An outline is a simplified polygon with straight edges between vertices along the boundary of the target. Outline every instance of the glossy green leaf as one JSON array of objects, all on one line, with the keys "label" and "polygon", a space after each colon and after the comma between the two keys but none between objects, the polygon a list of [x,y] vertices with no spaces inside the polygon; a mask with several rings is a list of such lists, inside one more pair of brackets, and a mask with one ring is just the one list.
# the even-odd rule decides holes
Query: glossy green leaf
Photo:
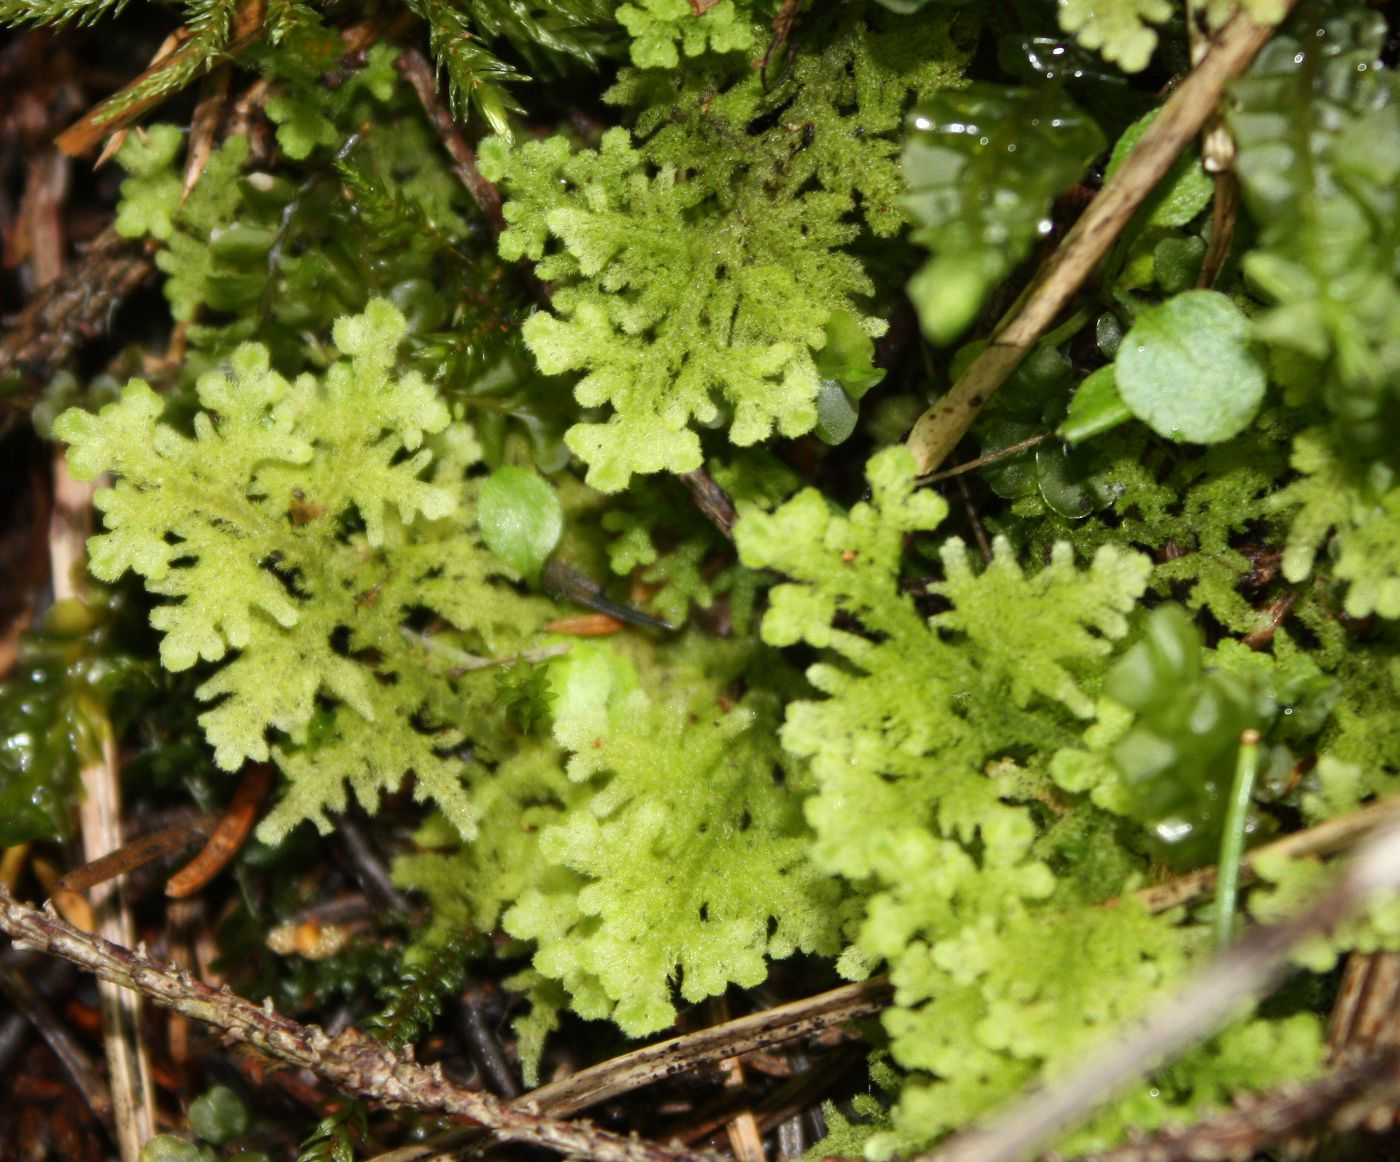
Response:
[{"label": "glossy green leaf", "polygon": [[[1136,219],[1144,225],[1168,227],[1180,227],[1190,222],[1208,206],[1212,198],[1214,183],[1200,162],[1198,150],[1188,149],[1175,162],[1145,201]],[[1158,115],[1159,110],[1153,109],[1130,126],[1121,136],[1115,145],[1105,172],[1105,180],[1112,177]]]},{"label": "glossy green leaf", "polygon": [[1113,746],[1112,757],[1123,777],[1129,813],[1147,826],[1152,847],[1157,856],[1184,868],[1213,857],[1223,823],[1240,737],[1246,729],[1267,730],[1279,712],[1278,685],[1268,671],[1240,672],[1213,665],[1200,631],[1184,608],[1169,603],[1156,609],[1148,620],[1145,636],[1123,656],[1106,678],[1105,693],[1134,712],[1134,724]]},{"label": "glossy green leaf", "polygon": [[1400,381],[1400,77],[1382,59],[1387,34],[1385,17],[1363,5],[1307,4],[1262,51],[1248,74],[1235,84],[1228,123],[1239,148],[1235,165],[1247,210],[1258,228],[1259,244],[1242,258],[1245,275],[1270,306],[1255,322],[1257,338],[1312,365],[1296,378],[1296,394],[1328,409],[1348,441],[1374,452],[1394,447],[1395,384]]},{"label": "glossy green leaf", "polygon": [[1178,293],[1193,287],[1200,271],[1206,248],[1205,241],[1194,235],[1181,236],[1173,235],[1159,241],[1153,249],[1153,270],[1155,279],[1162,290],[1168,293]]},{"label": "glossy green leaf", "polygon": [[1184,442],[1217,443],[1240,433],[1257,413],[1266,385],[1266,374],[1246,317],[1226,296],[1212,291],[1193,289],[1142,313],[1122,342],[1116,366],[1116,381],[1124,403],[1136,415],[1164,437]]},{"label": "glossy green leaf", "polygon": [[940,92],[919,106],[911,116],[903,170],[910,191],[904,203],[916,226],[912,237],[934,253],[908,285],[925,333],[934,343],[950,343],[973,322],[993,288],[1028,254],[1033,243],[1052,229],[1049,215],[1054,197],[1076,181],[1105,144],[1099,128],[1058,88],[1027,90],[976,84],[961,90]]},{"label": "glossy green leaf", "polygon": [[1071,401],[1067,416],[1058,429],[1058,434],[1072,444],[1080,443],[1114,428],[1132,418],[1133,413],[1124,402],[1118,390],[1113,366],[1109,365],[1092,372],[1082,383]]},{"label": "glossy green leaf", "polygon": [[488,546],[502,561],[528,578],[537,577],[545,562],[557,546],[563,529],[562,507],[555,492],[548,483],[528,470],[512,466],[497,469],[482,488],[477,514],[482,536]]},{"label": "glossy green leaf", "polygon": [[148,1139],[141,1147],[138,1162],[206,1162],[207,1155],[196,1145],[172,1134],[161,1134]]},{"label": "glossy green leaf", "polygon": [[188,1114],[191,1129],[202,1139],[215,1145],[219,1145],[246,1132],[249,1122],[247,1110],[243,1102],[234,1091],[225,1086],[215,1086],[191,1101]]},{"label": "glossy green leaf", "polygon": [[858,411],[841,383],[834,379],[824,379],[821,384],[817,399],[818,421],[815,433],[825,444],[834,445],[844,442],[854,430],[858,415]]},{"label": "glossy green leaf", "polygon": [[1034,451],[1037,486],[1042,498],[1052,511],[1071,520],[1079,520],[1104,507],[1110,498],[1102,486],[1087,473],[1083,460],[1074,456],[1062,442],[1051,440],[1037,445]]},{"label": "glossy green leaf", "polygon": [[825,379],[837,381],[854,400],[860,400],[865,393],[884,379],[886,371],[873,365],[874,344],[868,332],[853,313],[844,309],[833,312],[826,325],[826,344],[815,356],[816,371]]}]

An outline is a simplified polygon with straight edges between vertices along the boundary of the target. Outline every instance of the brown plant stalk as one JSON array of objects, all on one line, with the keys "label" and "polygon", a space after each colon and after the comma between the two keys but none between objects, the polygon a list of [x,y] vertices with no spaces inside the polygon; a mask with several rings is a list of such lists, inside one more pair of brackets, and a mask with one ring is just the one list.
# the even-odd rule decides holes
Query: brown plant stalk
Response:
[{"label": "brown plant stalk", "polygon": [[[1241,12],[1228,23],[1196,66],[1167,101],[1120,168],[1109,179],[1058,248],[1042,276],[1011,321],[995,335],[949,391],[921,415],[907,438],[920,477],[934,473],[958,444],[986,403],[1017,367],[1076,292],[1188,144],[1214,116],[1227,84],[1243,72],[1271,35],[1273,28],[1255,23]],[[1294,0],[1287,0],[1280,7],[1286,11]]]},{"label": "brown plant stalk", "polygon": [[222,1030],[228,1040],[243,1042],[287,1064],[311,1070],[354,1098],[393,1108],[405,1108],[474,1122],[503,1140],[525,1143],[604,1162],[718,1162],[714,1154],[671,1147],[533,1113],[508,1104],[490,1094],[468,1090],[448,1080],[439,1065],[423,1066],[352,1028],[333,1038],[316,1025],[303,1025],[275,1012],[269,1000],[259,1007],[225,989],[217,991],[186,973],[149,957],[142,948],[133,950],[80,931],[51,912],[17,901],[0,887],[0,927],[18,946],[64,958],[104,980],[143,994],[157,1004]]}]

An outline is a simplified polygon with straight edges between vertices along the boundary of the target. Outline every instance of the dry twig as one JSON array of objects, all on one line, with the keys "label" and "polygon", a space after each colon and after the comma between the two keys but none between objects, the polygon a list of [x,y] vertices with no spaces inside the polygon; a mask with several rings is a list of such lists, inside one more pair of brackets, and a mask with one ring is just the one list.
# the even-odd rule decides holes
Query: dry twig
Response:
[{"label": "dry twig", "polygon": [[[107,984],[99,986],[99,1000],[117,1138],[123,1162],[137,1162],[143,1143],[155,1135],[155,1113],[149,1056],[143,1039],[141,997]],[[94,702],[83,710],[99,741],[100,751],[80,772],[83,794],[78,811],[84,856],[91,863],[123,847],[122,810],[115,735],[105,707]],[[77,597],[86,559],[85,544],[91,532],[93,484],[74,480],[62,455],[54,456],[54,508],[51,522],[50,553],[55,601]],[[97,930],[106,938],[124,944],[133,941],[135,928],[122,881],[93,885],[91,902]]]},{"label": "dry twig", "polygon": [[693,1070],[877,1014],[887,1005],[894,989],[886,977],[878,977],[774,1008],[636,1050],[537,1089],[520,1099],[522,1106],[565,1116],[626,1092]]},{"label": "dry twig", "polygon": [[1188,143],[1212,117],[1229,81],[1243,72],[1270,36],[1272,28],[1254,23],[1242,13],[1233,18],[1200,61],[1165,104],[1128,157],[1070,231],[1015,317],[994,337],[947,394],[919,417],[907,440],[921,477],[934,473],[953,450],[987,402],[1031,350],[1037,340],[1072,297]]},{"label": "dry twig", "polygon": [[474,153],[460,133],[449,112],[437,99],[437,87],[433,68],[422,54],[414,48],[403,52],[395,62],[396,68],[415,91],[428,121],[451,158],[454,171],[495,232],[499,234],[505,228],[501,196],[496,187],[480,173]]},{"label": "dry twig", "polygon": [[[893,988],[888,978],[881,976],[638,1049],[529,1092],[512,1103],[520,1108],[564,1117],[615,1097],[691,1071],[878,1014],[888,1004]],[[449,1162],[473,1152],[475,1134],[454,1130],[427,1143],[405,1147],[379,1156],[373,1162]]]},{"label": "dry twig", "polygon": [[108,229],[95,239],[81,259],[35,295],[15,320],[0,347],[0,385],[12,380],[0,406],[11,411],[31,408],[41,388],[81,345],[103,332],[117,308],[154,270],[152,259],[137,246]]},{"label": "dry twig", "polygon": [[302,1025],[276,1013],[267,1001],[261,1008],[226,990],[217,990],[136,950],[81,932],[52,913],[14,900],[7,891],[0,889],[0,926],[19,947],[30,948],[69,960],[105,981],[142,994],[158,1004],[223,1030],[228,1040],[243,1042],[285,1063],[311,1070],[358,1100],[472,1121],[492,1131],[497,1137],[607,1162],[719,1162],[714,1155],[664,1146],[540,1115],[503,1102],[489,1094],[464,1089],[445,1078],[441,1066],[423,1066],[352,1028],[331,1039],[320,1027]]}]

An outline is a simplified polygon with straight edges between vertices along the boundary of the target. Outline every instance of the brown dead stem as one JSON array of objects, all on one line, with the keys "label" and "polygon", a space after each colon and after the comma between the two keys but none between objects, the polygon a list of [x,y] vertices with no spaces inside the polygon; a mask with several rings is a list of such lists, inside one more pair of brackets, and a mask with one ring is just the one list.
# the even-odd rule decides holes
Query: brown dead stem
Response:
[{"label": "brown dead stem", "polygon": [[1107,182],[1065,238],[1015,316],[991,340],[945,396],[922,414],[907,439],[920,477],[935,473],[965,434],[985,404],[1022,361],[1100,261],[1131,218],[1185,148],[1213,116],[1229,81],[1242,73],[1268,39],[1273,29],[1255,23],[1241,13],[1231,20],[1161,110],[1124,163]]}]

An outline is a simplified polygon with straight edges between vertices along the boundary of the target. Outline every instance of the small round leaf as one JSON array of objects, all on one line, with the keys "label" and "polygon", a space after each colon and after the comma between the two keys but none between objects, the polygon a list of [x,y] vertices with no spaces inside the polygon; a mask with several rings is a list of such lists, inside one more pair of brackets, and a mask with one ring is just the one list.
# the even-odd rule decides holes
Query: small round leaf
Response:
[{"label": "small round leaf", "polygon": [[138,1162],[203,1162],[204,1155],[198,1146],[174,1135],[162,1134],[149,1139],[142,1145]]},{"label": "small round leaf", "polygon": [[544,480],[523,468],[508,466],[496,471],[483,486],[478,507],[478,523],[486,544],[502,561],[528,578],[535,579],[558,543],[562,532],[562,510],[555,492]]},{"label": "small round leaf", "polygon": [[1110,430],[1133,417],[1123,401],[1117,387],[1113,364],[1095,370],[1083,381],[1071,401],[1067,416],[1058,429],[1058,434],[1071,444],[1077,444]]},{"label": "small round leaf", "polygon": [[859,413],[839,381],[832,379],[821,379],[817,402],[818,422],[815,432],[819,439],[829,445],[837,445],[845,441],[854,430]]},{"label": "small round leaf", "polygon": [[215,1086],[191,1102],[188,1113],[190,1128],[204,1141],[219,1145],[246,1132],[248,1125],[247,1111],[238,1095],[225,1086]]},{"label": "small round leaf", "polygon": [[1266,387],[1265,367],[1251,342],[1250,322],[1228,297],[1215,291],[1195,290],[1186,292],[1142,313],[1120,346],[1115,376],[1123,401],[1133,413],[1161,435],[1182,442],[1213,443],[1228,440],[1241,432],[1256,415]]}]

